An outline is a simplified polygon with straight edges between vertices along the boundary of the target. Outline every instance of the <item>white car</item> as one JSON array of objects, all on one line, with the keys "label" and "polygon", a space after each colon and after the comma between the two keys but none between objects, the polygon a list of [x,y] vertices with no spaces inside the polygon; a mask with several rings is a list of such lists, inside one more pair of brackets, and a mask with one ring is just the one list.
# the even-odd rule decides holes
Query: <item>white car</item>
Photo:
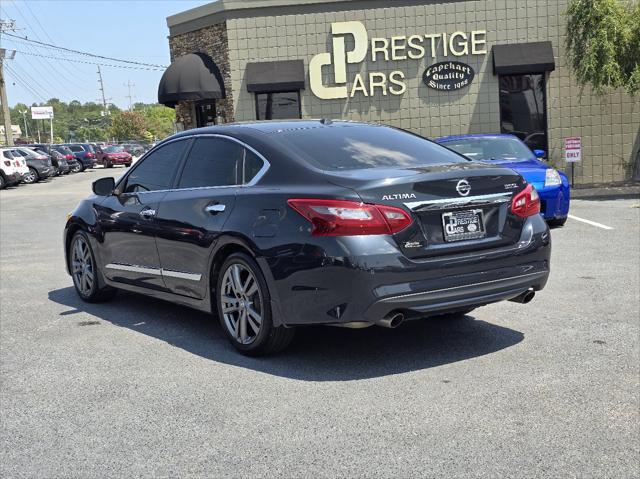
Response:
[{"label": "white car", "polygon": [[9,148],[0,148],[0,189],[20,183],[22,179],[22,176],[19,170],[21,166],[19,161],[11,152]]}]

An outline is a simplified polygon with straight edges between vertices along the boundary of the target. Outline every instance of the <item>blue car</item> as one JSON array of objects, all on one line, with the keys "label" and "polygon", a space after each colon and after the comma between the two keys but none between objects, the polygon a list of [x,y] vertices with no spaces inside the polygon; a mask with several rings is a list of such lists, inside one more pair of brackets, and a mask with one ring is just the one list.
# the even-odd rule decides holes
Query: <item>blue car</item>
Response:
[{"label": "blue car", "polygon": [[562,226],[566,221],[569,210],[570,196],[570,189],[568,180],[565,174],[554,169],[539,158],[544,158],[546,154],[543,150],[536,150],[532,152],[518,137],[508,134],[471,134],[438,138],[434,141],[475,161],[489,162],[513,169],[524,177],[526,181],[534,186],[540,196],[541,204],[541,214],[550,226]]}]

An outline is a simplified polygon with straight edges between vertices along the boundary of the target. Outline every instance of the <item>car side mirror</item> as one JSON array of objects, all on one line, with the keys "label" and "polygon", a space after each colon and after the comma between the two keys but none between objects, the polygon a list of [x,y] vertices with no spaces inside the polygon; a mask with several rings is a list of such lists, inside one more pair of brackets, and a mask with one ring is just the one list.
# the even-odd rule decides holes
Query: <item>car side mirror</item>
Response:
[{"label": "car side mirror", "polygon": [[545,159],[547,155],[545,150],[537,149],[533,150],[535,157],[541,159]]},{"label": "car side mirror", "polygon": [[106,178],[101,178],[97,180],[92,183],[92,190],[96,195],[101,196],[110,196],[113,192],[115,188],[115,179],[112,177],[104,177]]}]

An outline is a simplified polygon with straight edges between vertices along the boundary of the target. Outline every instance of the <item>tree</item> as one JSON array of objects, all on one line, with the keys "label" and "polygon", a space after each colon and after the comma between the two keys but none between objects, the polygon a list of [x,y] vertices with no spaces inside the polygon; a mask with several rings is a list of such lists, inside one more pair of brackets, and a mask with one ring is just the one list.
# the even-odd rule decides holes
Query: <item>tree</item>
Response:
[{"label": "tree", "polygon": [[134,111],[139,112],[143,115],[147,128],[151,135],[151,139],[156,138],[162,139],[174,132],[175,116],[175,110],[158,104],[151,105],[147,105],[140,103],[134,104]]},{"label": "tree", "polygon": [[124,111],[113,115],[112,114],[111,124],[108,130],[109,136],[117,139],[118,140],[125,140],[138,139],[144,137],[147,130],[144,117],[138,111]]},{"label": "tree", "polygon": [[640,3],[636,0],[571,0],[567,13],[568,17],[567,28],[567,49],[571,66],[580,85],[591,85],[596,93],[602,95],[608,88],[623,88],[632,95],[640,91]]}]

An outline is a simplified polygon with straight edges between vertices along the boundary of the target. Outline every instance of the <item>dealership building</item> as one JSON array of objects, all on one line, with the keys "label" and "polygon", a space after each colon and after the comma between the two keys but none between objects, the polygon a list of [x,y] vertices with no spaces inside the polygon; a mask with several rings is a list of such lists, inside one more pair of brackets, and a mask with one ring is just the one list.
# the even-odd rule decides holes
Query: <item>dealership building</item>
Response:
[{"label": "dealership building", "polygon": [[521,137],[532,149],[544,149],[555,166],[570,173],[571,167],[565,161],[565,144],[579,145],[581,162],[573,163],[576,186],[630,180],[640,145],[640,101],[619,90],[600,96],[578,86],[569,69],[565,46],[567,0],[441,0],[437,1],[385,0],[221,0],[168,17],[171,63],[159,84],[158,101],[176,109],[178,127],[184,129],[235,121],[299,118],[345,119],[389,124],[432,138],[457,134],[509,132]]}]

